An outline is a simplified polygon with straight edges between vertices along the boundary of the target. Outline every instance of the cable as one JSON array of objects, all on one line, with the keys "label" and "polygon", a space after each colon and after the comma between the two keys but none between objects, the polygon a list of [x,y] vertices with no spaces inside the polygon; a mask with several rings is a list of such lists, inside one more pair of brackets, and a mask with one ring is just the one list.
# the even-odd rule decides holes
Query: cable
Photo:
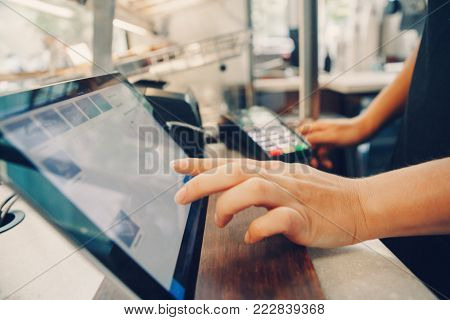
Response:
[{"label": "cable", "polygon": [[170,131],[173,126],[178,126],[188,128],[194,131],[200,132],[206,134],[208,133],[202,128],[186,123],[178,121],[167,121],[165,123],[169,129]]},{"label": "cable", "polygon": [[0,212],[3,212],[3,210],[2,210],[5,205],[17,194],[14,193],[12,194],[5,199],[0,206]]},{"label": "cable", "polygon": [[[4,200],[0,206],[0,227],[3,223],[3,221],[6,216],[9,212],[12,206],[19,198],[20,197],[16,194],[12,194]],[[5,206],[5,210],[4,208]]]},{"label": "cable", "polygon": [[203,128],[186,123],[177,121],[167,121],[165,123],[169,130],[170,130],[175,126],[181,127],[193,130],[194,131],[202,133],[209,138],[210,143],[217,143],[218,140],[216,136]]}]

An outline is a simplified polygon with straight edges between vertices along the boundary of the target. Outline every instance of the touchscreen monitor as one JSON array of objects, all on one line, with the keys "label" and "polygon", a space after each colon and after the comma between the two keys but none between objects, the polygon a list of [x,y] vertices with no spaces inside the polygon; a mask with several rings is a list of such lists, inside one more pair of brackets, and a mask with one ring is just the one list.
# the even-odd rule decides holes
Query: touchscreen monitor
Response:
[{"label": "touchscreen monitor", "polygon": [[69,82],[21,93],[0,97],[1,158],[7,159],[1,165],[2,176],[19,192],[35,205],[46,218],[58,226],[61,232],[76,242],[79,249],[85,249],[140,298],[192,298],[194,289],[204,222],[205,199],[187,206],[177,205],[173,199],[176,192],[189,177],[175,173],[170,168],[170,160],[186,156],[183,151],[155,120],[153,106],[118,74],[114,74]]}]

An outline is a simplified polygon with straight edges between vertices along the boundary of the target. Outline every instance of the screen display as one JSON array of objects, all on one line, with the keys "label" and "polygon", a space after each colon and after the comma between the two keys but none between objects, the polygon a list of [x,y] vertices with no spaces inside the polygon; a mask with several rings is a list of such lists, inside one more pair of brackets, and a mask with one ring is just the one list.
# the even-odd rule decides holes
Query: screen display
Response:
[{"label": "screen display", "polygon": [[[31,162],[39,172],[98,228],[103,237],[108,238],[147,272],[164,288],[178,298],[183,298],[183,281],[175,276],[177,265],[191,207],[177,205],[173,200],[176,192],[189,178],[171,171],[169,164],[171,160],[185,156],[183,151],[154,120],[151,107],[128,83],[113,80],[95,90],[87,90],[73,97],[61,99],[56,102],[22,111],[20,107],[9,108],[14,112],[0,118],[0,128],[5,139]],[[81,233],[90,233],[73,215],[59,220],[59,224]],[[61,209],[55,203],[55,211]]]}]

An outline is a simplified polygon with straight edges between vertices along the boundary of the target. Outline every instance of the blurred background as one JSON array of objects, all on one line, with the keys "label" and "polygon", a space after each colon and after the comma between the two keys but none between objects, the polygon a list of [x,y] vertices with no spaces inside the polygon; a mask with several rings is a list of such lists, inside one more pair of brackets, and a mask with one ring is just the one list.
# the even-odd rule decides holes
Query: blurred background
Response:
[{"label": "blurred background", "polygon": [[[294,127],[306,117],[351,117],[361,112],[381,89],[392,81],[402,67],[403,62],[417,45],[420,38],[427,2],[423,0],[394,1],[388,0],[129,0],[0,0],[1,37],[0,48],[0,95],[29,89],[61,81],[116,71],[123,73],[136,86],[161,85],[194,92],[205,124],[214,123],[219,115],[227,110],[261,104],[278,113],[289,124]],[[400,120],[395,119],[369,141],[357,147],[338,151],[334,172],[351,176],[369,175],[381,171],[389,160]],[[302,97],[311,93],[318,102],[302,104]],[[313,41],[311,47],[302,46],[302,39]]]}]

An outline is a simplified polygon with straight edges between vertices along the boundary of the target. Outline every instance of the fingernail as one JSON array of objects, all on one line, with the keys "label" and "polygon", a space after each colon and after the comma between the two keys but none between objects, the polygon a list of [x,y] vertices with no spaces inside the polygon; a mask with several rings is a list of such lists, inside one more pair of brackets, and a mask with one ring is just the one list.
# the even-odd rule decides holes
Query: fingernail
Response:
[{"label": "fingernail", "polygon": [[188,168],[189,166],[189,164],[188,159],[178,159],[171,161],[171,165],[174,170],[175,168],[175,167],[179,170],[184,170]]},{"label": "fingernail", "polygon": [[214,215],[214,220],[216,225],[218,226],[219,225],[218,222],[218,220],[219,222],[218,217],[216,212]]},{"label": "fingernail", "polygon": [[184,204],[185,203],[186,193],[186,188],[184,185],[182,188],[178,190],[178,191],[175,195],[174,199],[176,203],[180,204]]},{"label": "fingernail", "polygon": [[223,222],[222,220],[221,222],[221,220],[217,214],[215,214],[215,222],[216,226],[220,227],[218,228],[223,228],[225,226]]},{"label": "fingernail", "polygon": [[248,244],[250,243],[250,239],[249,232],[247,231],[244,238],[244,242]]}]

